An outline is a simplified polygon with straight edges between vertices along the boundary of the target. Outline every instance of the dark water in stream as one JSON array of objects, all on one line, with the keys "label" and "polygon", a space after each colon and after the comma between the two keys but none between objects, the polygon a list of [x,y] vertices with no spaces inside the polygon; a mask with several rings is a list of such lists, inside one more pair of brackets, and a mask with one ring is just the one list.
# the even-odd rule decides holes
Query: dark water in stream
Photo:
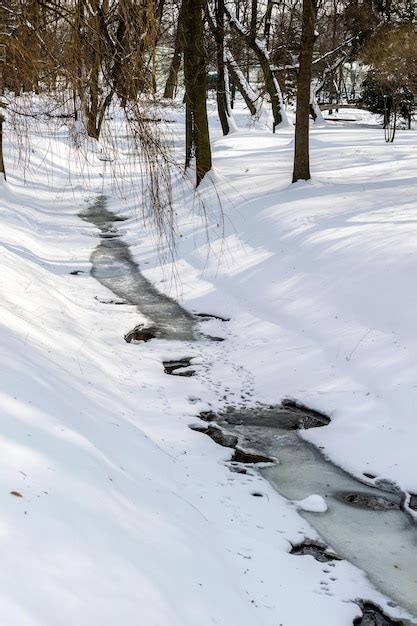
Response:
[{"label": "dark water in stream", "polygon": [[[251,452],[255,461],[265,461],[269,458],[277,461],[260,471],[280,494],[292,501],[301,501],[312,495],[320,495],[327,506],[327,512],[313,512],[301,509],[300,513],[320,535],[325,544],[334,549],[339,556],[354,564],[366,573],[374,586],[412,614],[417,617],[417,526],[410,515],[403,510],[404,494],[394,485],[386,481],[374,481],[374,485],[363,483],[333,464],[316,448],[300,436],[300,430],[325,426],[330,420],[305,407],[283,405],[274,406],[257,406],[250,408],[231,408],[219,414],[209,413],[200,415],[209,425],[206,432],[217,442],[238,450],[238,460]],[[324,552],[319,550],[317,556],[321,559]],[[250,462],[250,454],[245,461]],[[399,623],[417,623],[417,621]],[[309,548],[309,553],[315,552]]]},{"label": "dark water in stream", "polygon": [[[363,570],[377,588],[413,615],[417,616],[417,526],[409,515],[402,510],[404,495],[393,486],[373,487],[360,482],[331,463],[315,448],[298,435],[300,428],[319,427],[329,422],[315,415],[294,417],[284,406],[229,411],[210,418],[233,436],[226,445],[232,445],[236,439],[245,448],[251,448],[278,459],[277,463],[263,470],[263,474],[279,493],[291,500],[301,500],[313,494],[321,495],[328,506],[325,513],[300,512],[317,531],[325,542],[340,555]],[[172,299],[162,294],[142,275],[116,225],[124,220],[106,209],[106,197],[99,196],[94,204],[80,214],[81,218],[100,229],[100,241],[91,256],[91,275],[126,303],[133,305],[149,320],[150,337],[189,341],[203,336],[196,331],[197,319]],[[178,375],[192,375],[180,372],[185,363],[165,363],[165,372]],[[377,616],[373,622],[372,614],[369,621],[358,622],[369,626],[396,623]]]},{"label": "dark water in stream", "polygon": [[195,336],[196,321],[193,316],[184,309],[174,300],[160,293],[141,273],[139,267],[133,259],[128,246],[122,239],[116,224],[124,220],[106,209],[106,200],[105,196],[99,196],[94,204],[80,214],[80,218],[97,226],[100,230],[100,242],[91,255],[92,268],[91,273],[99,282],[129,304],[137,306],[141,314],[149,319],[149,324],[155,337],[182,341],[193,340]]}]

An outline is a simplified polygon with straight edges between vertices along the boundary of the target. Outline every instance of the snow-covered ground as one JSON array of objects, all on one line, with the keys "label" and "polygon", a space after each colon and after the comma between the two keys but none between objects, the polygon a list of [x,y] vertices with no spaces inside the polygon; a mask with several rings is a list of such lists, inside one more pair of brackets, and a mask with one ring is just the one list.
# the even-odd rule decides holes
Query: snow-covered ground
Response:
[{"label": "snow-covered ground", "polygon": [[[290,555],[291,544],[317,535],[299,514],[297,505],[280,497],[258,474],[232,474],[225,463],[232,453],[187,427],[201,410],[239,401],[277,403],[284,397],[294,397],[331,415],[331,425],[304,433],[335,462],[360,477],[363,472],[396,481],[404,489],[417,493],[417,420],[417,342],[415,277],[417,273],[417,133],[399,132],[394,144],[384,144],[382,130],[372,125],[340,122],[312,130],[312,181],[290,185],[293,138],[291,128],[275,133],[248,125],[243,113],[235,115],[240,131],[222,139],[213,109],[214,173],[194,199],[188,185],[178,180],[174,187],[179,233],[175,265],[162,262],[155,248],[155,237],[138,217],[135,194],[121,184],[114,187],[110,164],[91,151],[89,171],[68,146],[64,129],[49,134],[39,125],[31,137],[31,166],[27,172],[15,159],[15,139],[7,133],[8,182],[0,188],[1,306],[0,545],[0,613],[6,626],[197,626],[278,626],[349,626],[360,611],[353,599],[371,599],[396,616],[361,572],[343,560],[329,567],[311,558]],[[125,343],[122,336],[141,320],[133,307],[105,303],[113,296],[89,275],[89,256],[98,242],[96,229],[80,220],[77,214],[101,192],[109,196],[109,208],[130,218],[120,226],[145,276],[191,311],[220,314],[232,320],[201,322],[201,330],[227,341]],[[193,356],[194,378],[171,377],[163,373],[162,359]],[[183,129],[179,112],[171,113],[177,123],[168,125],[176,144],[181,147]]]}]

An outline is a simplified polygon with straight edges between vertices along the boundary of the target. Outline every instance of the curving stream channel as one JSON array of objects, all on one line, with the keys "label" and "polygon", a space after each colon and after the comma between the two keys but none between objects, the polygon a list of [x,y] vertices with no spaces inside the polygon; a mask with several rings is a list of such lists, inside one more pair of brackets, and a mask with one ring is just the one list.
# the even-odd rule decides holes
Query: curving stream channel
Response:
[{"label": "curving stream channel", "polygon": [[[281,495],[291,500],[302,500],[313,494],[321,495],[327,506],[325,513],[300,511],[325,542],[341,556],[366,572],[372,583],[387,596],[417,617],[417,527],[411,516],[403,510],[405,495],[387,481],[367,481],[372,484],[362,483],[333,464],[319,451],[300,436],[298,431],[306,428],[325,426],[330,418],[293,403],[275,406],[260,406],[249,408],[231,408],[217,415],[210,413],[199,415],[209,426],[197,427],[223,445],[235,448],[234,460],[238,462],[256,462],[256,456],[245,455],[245,450],[253,450],[259,455],[278,460],[260,471]],[[115,224],[123,219],[107,210],[105,197],[99,196],[93,205],[79,215],[82,219],[93,224],[100,229],[100,242],[91,255],[92,276],[127,303],[135,306],[151,323],[145,329],[149,334],[141,337],[144,327],[136,327],[127,340],[139,338],[145,340],[155,337],[188,341],[198,337],[196,330],[197,320],[176,302],[158,291],[141,273],[130,252],[128,245],[122,240]],[[392,621],[382,615],[358,623],[381,626],[392,624],[417,623]],[[293,553],[314,553],[314,548],[306,542],[306,551],[302,552],[302,546],[295,547]],[[176,375],[180,375],[180,365],[175,365]]]},{"label": "curving stream channel", "polygon": [[[121,239],[121,235],[115,224],[124,221],[124,219],[107,210],[106,196],[98,196],[95,202],[79,215],[84,221],[89,222],[100,229],[100,242],[91,255],[92,268],[91,273],[94,278],[128,304],[137,306],[141,314],[150,320],[150,325],[146,327],[149,339],[153,337],[186,341],[194,339],[195,335],[196,320],[174,300],[160,293],[142,274],[138,266],[133,259],[127,244]],[[140,334],[141,328],[137,326],[136,333],[134,328],[131,339],[141,339]]]},{"label": "curving stream channel", "polygon": [[300,437],[299,431],[308,428],[326,426],[325,416],[293,403],[283,405],[235,409],[231,408],[220,414],[201,414],[202,419],[210,423],[206,432],[221,443],[221,438],[225,437],[223,444],[278,460],[260,471],[280,494],[293,501],[300,501],[314,494],[322,497],[328,509],[323,513],[300,510],[301,515],[314,527],[326,544],[336,550],[339,556],[346,559],[367,573],[370,580],[378,589],[413,615],[417,616],[417,527],[411,516],[403,510],[405,495],[396,486],[386,481],[373,481],[377,486],[362,483],[333,464],[315,447]]}]

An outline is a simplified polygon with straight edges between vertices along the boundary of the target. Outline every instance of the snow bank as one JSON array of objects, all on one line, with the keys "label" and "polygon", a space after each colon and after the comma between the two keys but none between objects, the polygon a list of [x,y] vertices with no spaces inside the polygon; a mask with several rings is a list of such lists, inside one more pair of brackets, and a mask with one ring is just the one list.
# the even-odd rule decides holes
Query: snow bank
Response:
[{"label": "snow bank", "polygon": [[[288,186],[292,135],[245,131],[216,142],[216,190],[200,193],[222,197],[226,233],[224,239],[218,208],[210,205],[206,221],[191,216],[192,200],[182,186],[177,189],[182,235],[175,272],[156,255],[153,237],[136,218],[132,196],[112,201],[110,208],[131,217],[122,227],[138,261],[159,288],[173,295],[182,293],[182,302],[191,310],[231,315],[232,322],[205,321],[204,332],[226,336],[227,342],[125,344],[122,336],[141,319],[133,308],[107,303],[112,295],[89,276],[89,257],[97,242],[97,232],[76,215],[98,193],[111,193],[110,166],[91,153],[88,177],[67,147],[64,133],[50,136],[42,128],[31,136],[32,168],[23,187],[24,170],[14,163],[1,190],[1,313],[0,542],[0,601],[2,622],[8,626],[171,626],[254,625],[347,625],[361,612],[350,600],[365,596],[386,607],[386,600],[370,587],[363,574],[344,561],[336,562],[330,576],[316,560],[289,555],[291,544],[317,535],[293,508],[252,471],[245,475],[231,473],[224,463],[231,453],[188,427],[201,409],[241,399],[275,401],[288,394],[333,414],[332,425],[308,436],[324,447],[329,455],[357,472],[365,469],[417,488],[413,448],[415,392],[414,257],[415,135],[399,135],[398,144],[385,146],[377,131],[321,130],[313,135],[315,183]],[[182,379],[163,374],[162,359],[195,356],[197,377]],[[212,248],[207,260],[207,234]]]}]

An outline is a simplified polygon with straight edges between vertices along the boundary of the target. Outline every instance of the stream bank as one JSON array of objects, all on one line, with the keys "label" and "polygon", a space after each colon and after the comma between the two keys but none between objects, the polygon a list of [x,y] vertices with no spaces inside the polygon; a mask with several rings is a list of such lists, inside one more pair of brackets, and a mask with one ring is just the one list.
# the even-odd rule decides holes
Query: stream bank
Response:
[{"label": "stream bank", "polygon": [[[413,556],[417,543],[417,532],[413,521],[403,510],[403,495],[392,485],[385,483],[384,489],[360,482],[327,460],[324,455],[301,437],[298,431],[327,425],[331,418],[293,402],[276,406],[258,406],[242,409],[231,409],[219,414],[200,414],[202,420],[211,424],[198,428],[223,445],[234,448],[234,471],[240,471],[243,463],[265,463],[269,465],[261,470],[264,476],[281,495],[294,502],[300,512],[318,532],[327,546],[315,552],[329,555],[327,544],[339,555],[365,571],[376,587],[412,614],[417,615],[417,563]],[[79,215],[82,219],[91,223],[100,229],[100,242],[91,255],[91,275],[125,303],[135,306],[149,321],[149,325],[138,325],[125,336],[126,341],[146,341],[156,338],[184,341],[191,341],[197,338],[197,319],[172,299],[159,292],[142,274],[115,224],[124,220],[107,210],[105,197],[99,196],[94,204]],[[181,376],[191,376],[195,371],[180,369],[190,365],[189,359],[164,363],[166,373]],[[315,496],[316,508],[305,505],[311,496]],[[251,495],[262,497],[258,492]]]}]

